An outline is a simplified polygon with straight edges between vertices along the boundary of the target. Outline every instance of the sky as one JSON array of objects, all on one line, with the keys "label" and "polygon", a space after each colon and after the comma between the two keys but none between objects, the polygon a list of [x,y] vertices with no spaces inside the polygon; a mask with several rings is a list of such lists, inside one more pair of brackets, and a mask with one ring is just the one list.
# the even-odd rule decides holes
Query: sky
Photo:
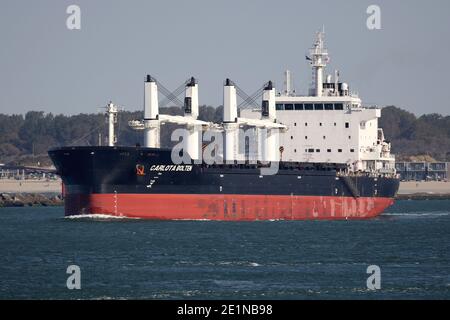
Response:
[{"label": "sky", "polygon": [[[395,105],[419,115],[426,113],[450,114],[450,90],[445,88],[450,74],[450,0],[417,1],[413,0],[332,0],[312,1],[200,0],[180,1],[46,0],[35,1],[11,0],[0,0],[0,113],[14,114],[37,110],[59,114],[95,113],[110,100],[131,111],[143,109],[143,83],[146,74],[150,74],[172,91],[191,76],[197,77],[199,84],[200,103],[215,106],[222,104],[222,86],[225,78],[230,78],[250,95],[269,80],[273,80],[278,91],[283,89],[283,71],[289,69],[293,75],[295,88],[298,93],[306,93],[311,80],[311,70],[304,56],[313,43],[315,32],[325,27],[325,40],[331,59],[327,71],[332,74],[338,68],[342,80],[350,84],[350,89],[358,93],[366,105]],[[381,12],[381,30],[369,30],[366,26],[368,5],[379,5]],[[69,30],[66,25],[68,5],[77,5],[81,8],[80,30]]]}]

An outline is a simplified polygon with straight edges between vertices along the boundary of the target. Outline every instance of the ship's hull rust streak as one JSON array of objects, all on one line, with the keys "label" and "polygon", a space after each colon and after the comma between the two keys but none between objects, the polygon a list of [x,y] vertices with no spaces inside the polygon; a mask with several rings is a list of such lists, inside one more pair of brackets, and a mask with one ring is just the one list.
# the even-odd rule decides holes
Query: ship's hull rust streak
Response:
[{"label": "ship's hull rust streak", "polygon": [[214,220],[237,221],[272,220],[315,220],[352,219],[366,219],[375,217],[381,213],[395,201],[391,198],[371,197],[362,197],[358,198],[334,196],[291,196],[269,195],[241,195],[207,194],[203,195],[177,194],[65,194],[65,216],[84,214],[104,214],[134,218],[135,217],[158,220]]}]

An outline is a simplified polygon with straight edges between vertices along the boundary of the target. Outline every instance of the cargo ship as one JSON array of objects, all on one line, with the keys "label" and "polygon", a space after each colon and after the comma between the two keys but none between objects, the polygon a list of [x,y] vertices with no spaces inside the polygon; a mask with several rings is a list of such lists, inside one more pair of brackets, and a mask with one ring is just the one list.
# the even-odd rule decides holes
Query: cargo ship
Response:
[{"label": "cargo ship", "polygon": [[[265,83],[258,94],[248,96],[230,79],[225,80],[223,88],[223,122],[213,123],[199,120],[198,82],[192,78],[184,84],[183,116],[159,114],[161,92],[174,102],[177,95],[169,93],[154,77],[147,76],[144,85],[144,119],[129,122],[130,127],[144,134],[144,145],[118,146],[115,135],[115,124],[119,110],[112,102],[107,105],[108,146],[70,146],[51,149],[49,154],[64,184],[65,215],[105,215],[162,220],[213,220],[228,221],[366,219],[376,217],[392,204],[399,187],[399,180],[395,170],[395,158],[390,152],[390,145],[378,124],[381,108],[363,106],[357,94],[350,92],[349,85],[340,81],[339,72],[323,77],[323,73],[328,62],[328,53],[324,45],[323,32],[318,32],[314,44],[306,58],[313,68],[313,81],[307,94],[298,96],[291,87],[292,79],[289,70],[285,74],[285,86],[279,93],[271,81]],[[177,144],[170,148],[160,146],[160,129],[165,123],[174,123],[181,127],[171,134]],[[238,105],[238,94],[244,101]]]}]

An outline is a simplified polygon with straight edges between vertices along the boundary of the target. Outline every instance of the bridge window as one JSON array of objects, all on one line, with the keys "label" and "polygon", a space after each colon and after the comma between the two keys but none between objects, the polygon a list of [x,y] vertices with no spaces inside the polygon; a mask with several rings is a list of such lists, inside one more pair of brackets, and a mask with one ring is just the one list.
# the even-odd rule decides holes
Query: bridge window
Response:
[{"label": "bridge window", "polygon": [[284,110],[284,105],[282,104],[276,104],[276,110]]},{"label": "bridge window", "polygon": [[313,104],[304,104],[304,109],[307,110],[314,110]]},{"label": "bridge window", "polygon": [[303,104],[295,104],[295,110],[303,110],[304,108],[303,109]]},{"label": "bridge window", "polygon": [[333,104],[325,104],[324,106],[325,110],[333,110],[334,108],[333,109]]},{"label": "bridge window", "polygon": [[314,110],[324,110],[324,105],[322,104],[314,104]]},{"label": "bridge window", "polygon": [[294,110],[294,105],[292,104],[285,104],[284,106],[285,110]]},{"label": "bridge window", "polygon": [[337,103],[334,105],[335,109],[336,110],[343,110],[343,104],[341,103]]}]

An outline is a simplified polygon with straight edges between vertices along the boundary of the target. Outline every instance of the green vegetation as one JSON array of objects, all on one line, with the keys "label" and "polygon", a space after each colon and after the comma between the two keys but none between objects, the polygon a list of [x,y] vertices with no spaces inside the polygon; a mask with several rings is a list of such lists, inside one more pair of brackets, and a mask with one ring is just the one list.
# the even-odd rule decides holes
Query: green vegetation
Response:
[{"label": "green vegetation", "polygon": [[[73,145],[99,145],[99,140],[106,144],[107,125],[104,114],[80,114],[72,116],[46,114],[41,111],[29,111],[25,116],[0,114],[0,163],[23,165],[38,165],[47,166],[51,164],[46,151],[53,147]],[[143,134],[128,128],[128,121],[143,118],[143,112],[123,112],[119,114],[116,130],[119,145],[128,145],[143,144]],[[201,106],[199,112],[199,118],[206,121],[221,122],[222,107],[216,108],[209,106]],[[162,126],[161,134],[161,145],[167,147],[171,146],[170,133],[178,126],[169,124]],[[182,115],[182,110],[177,107],[167,107],[160,110],[161,114]]]},{"label": "green vegetation", "polygon": [[[70,116],[48,114],[38,111],[29,111],[25,116],[0,114],[0,163],[6,163],[34,165],[38,162],[42,165],[50,165],[47,155],[47,150],[52,147],[70,145],[98,145],[100,140],[105,144],[106,132],[106,126],[104,114],[82,114]],[[393,153],[397,154],[397,158],[401,160],[418,160],[423,159],[443,161],[450,161],[450,116],[445,117],[438,114],[428,114],[417,118],[414,114],[393,106],[383,108],[380,126],[385,130],[385,135],[392,143]],[[142,112],[121,112],[117,126],[118,145],[134,145],[138,143],[142,144],[142,134],[130,129],[127,124],[129,120],[142,118]],[[200,106],[200,119],[207,121],[221,122],[222,107]],[[166,125],[162,127],[161,138],[161,145],[167,147],[171,145],[170,132],[177,126],[173,125]],[[181,110],[176,107],[161,108],[161,114],[182,115]]]},{"label": "green vegetation", "polygon": [[426,161],[434,160],[439,161],[450,161],[450,116],[443,116],[439,114],[427,114],[417,118],[414,114],[393,106],[383,108],[379,126],[383,128],[386,138],[392,142],[392,147],[393,153],[397,155],[397,160]]}]

